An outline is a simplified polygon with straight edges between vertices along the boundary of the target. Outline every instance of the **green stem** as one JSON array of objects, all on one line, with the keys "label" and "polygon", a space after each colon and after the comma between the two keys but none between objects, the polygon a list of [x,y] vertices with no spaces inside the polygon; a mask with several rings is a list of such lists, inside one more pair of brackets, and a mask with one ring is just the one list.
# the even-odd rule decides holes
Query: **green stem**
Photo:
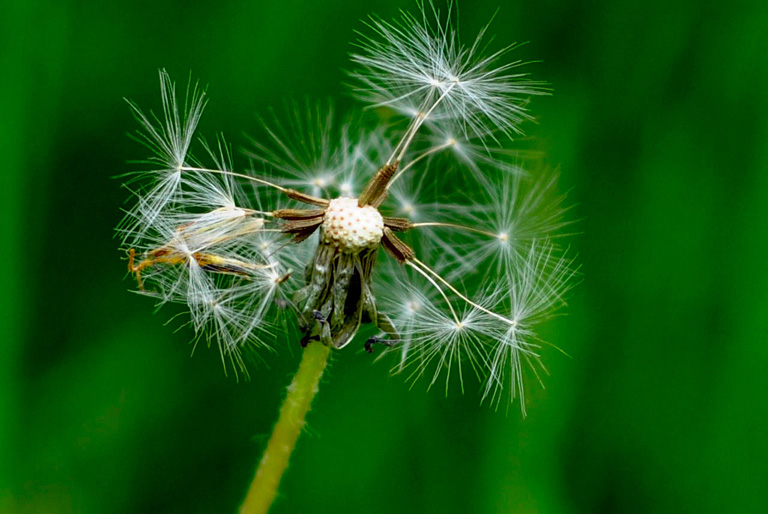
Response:
[{"label": "green stem", "polygon": [[318,384],[327,363],[331,348],[319,342],[312,342],[303,351],[300,366],[290,386],[280,411],[279,417],[240,511],[241,514],[263,514],[267,513],[275,498],[281,478],[287,468],[289,459],[301,431],[305,423],[305,416],[318,389]]}]

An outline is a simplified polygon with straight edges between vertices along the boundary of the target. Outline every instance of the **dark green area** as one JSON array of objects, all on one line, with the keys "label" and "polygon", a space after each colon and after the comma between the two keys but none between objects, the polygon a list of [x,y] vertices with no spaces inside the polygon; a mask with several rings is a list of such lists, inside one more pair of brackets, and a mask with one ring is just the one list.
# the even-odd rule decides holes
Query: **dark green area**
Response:
[{"label": "dark green area", "polygon": [[[531,41],[516,52],[522,59],[543,61],[529,70],[554,84],[555,96],[533,101],[539,124],[528,128],[560,171],[582,233],[572,240],[585,274],[565,316],[548,323],[542,332],[572,357],[550,350],[543,355],[551,372],[544,391],[531,384],[528,419],[479,406],[478,388],[471,384],[463,396],[412,388],[361,351],[340,352],[323,383],[274,513],[463,513],[766,512],[768,392],[768,279],[766,275],[768,200],[768,10],[763,2],[491,2],[461,2],[461,29],[469,37],[500,7],[492,28],[498,42]],[[217,351],[201,348],[189,359],[191,332],[163,325],[174,309],[152,315],[151,301],[134,295],[112,233],[127,195],[113,176],[132,168],[126,161],[144,157],[144,149],[125,136],[136,127],[122,96],[148,107],[158,105],[157,68],[165,68],[181,82],[191,73],[209,86],[211,101],[200,130],[207,135],[223,130],[237,146],[256,131],[256,115],[287,97],[335,98],[341,110],[357,107],[343,84],[354,32],[370,11],[391,18],[411,1],[132,2],[9,0],[0,9],[0,137],[4,169],[0,203],[2,356],[0,360],[0,512],[234,512],[245,490],[299,354],[283,350],[254,370],[248,383],[223,376]]]}]

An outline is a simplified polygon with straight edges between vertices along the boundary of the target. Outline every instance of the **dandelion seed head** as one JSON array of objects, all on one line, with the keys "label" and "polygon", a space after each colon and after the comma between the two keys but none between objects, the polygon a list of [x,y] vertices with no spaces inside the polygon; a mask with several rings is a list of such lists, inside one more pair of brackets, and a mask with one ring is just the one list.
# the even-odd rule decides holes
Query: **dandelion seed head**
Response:
[{"label": "dandelion seed head", "polygon": [[383,236],[384,223],[382,216],[376,208],[369,206],[360,206],[357,199],[340,197],[330,201],[325,212],[321,229],[322,233],[321,237],[323,242],[338,247],[341,252],[358,253],[364,249],[374,247],[380,242]]}]

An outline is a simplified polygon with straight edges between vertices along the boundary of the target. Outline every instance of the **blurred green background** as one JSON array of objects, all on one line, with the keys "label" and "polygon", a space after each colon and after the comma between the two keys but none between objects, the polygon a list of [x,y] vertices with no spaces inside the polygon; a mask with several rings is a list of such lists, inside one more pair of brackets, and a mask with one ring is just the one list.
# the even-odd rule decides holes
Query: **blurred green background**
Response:
[{"label": "blurred green background", "polygon": [[[500,44],[531,41],[515,53],[524,60],[542,60],[529,71],[553,84],[556,95],[532,103],[539,124],[527,128],[560,171],[582,233],[573,240],[584,275],[565,316],[555,319],[541,330],[571,356],[546,351],[547,389],[529,388],[529,418],[521,419],[516,406],[506,415],[479,404],[479,388],[472,384],[463,396],[412,388],[361,351],[339,352],[323,384],[273,513],[460,513],[767,512],[768,408],[768,279],[765,273],[768,184],[768,8],[764,2],[472,1],[461,2],[461,30],[468,39],[500,8],[491,30]],[[133,168],[126,161],[145,157],[145,150],[125,136],[136,127],[123,96],[145,107],[158,108],[157,68],[165,68],[182,83],[190,72],[209,86],[210,104],[200,126],[202,135],[224,131],[237,147],[256,129],[256,115],[288,97],[335,98],[341,110],[357,106],[343,85],[354,33],[369,12],[390,19],[414,2],[405,1],[124,2],[11,0],[0,7],[0,138],[4,163],[1,215],[0,504],[1,512],[234,512],[246,489],[299,354],[282,350],[244,382],[223,376],[217,351],[202,348],[190,359],[190,331],[163,325],[174,309],[152,315],[152,302],[133,294],[113,233],[126,193],[112,176]]]}]

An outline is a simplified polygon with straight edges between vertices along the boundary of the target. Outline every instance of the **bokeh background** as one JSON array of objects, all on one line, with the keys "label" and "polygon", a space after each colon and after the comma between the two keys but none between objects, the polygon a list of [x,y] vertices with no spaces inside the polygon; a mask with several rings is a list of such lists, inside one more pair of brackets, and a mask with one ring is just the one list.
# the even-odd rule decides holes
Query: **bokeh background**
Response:
[{"label": "bokeh background", "polygon": [[[554,85],[555,96],[536,99],[532,107],[540,122],[527,128],[560,171],[581,233],[570,241],[582,264],[583,283],[574,290],[568,312],[541,329],[570,356],[547,350],[546,390],[530,387],[528,418],[479,405],[479,387],[448,397],[389,375],[389,367],[358,351],[339,352],[324,381],[273,513],[466,513],[767,512],[768,410],[768,278],[766,274],[768,199],[768,13],[765,2],[475,0],[460,2],[461,31],[468,39],[499,9],[491,29],[500,44],[529,40],[515,55],[539,62],[528,69]],[[287,98],[334,98],[341,111],[357,107],[344,84],[351,42],[369,12],[390,19],[411,0],[131,2],[9,0],[0,7],[0,136],[2,143],[0,299],[0,511],[32,513],[234,512],[246,489],[299,354],[284,350],[253,371],[250,382],[224,377],[216,350],[201,348],[191,358],[190,331],[163,325],[174,309],[154,314],[151,302],[133,294],[113,233],[126,193],[112,177],[132,168],[127,161],[146,157],[144,149],[125,135],[136,127],[123,96],[145,107],[158,106],[157,68],[165,68],[182,83],[190,72],[209,86],[210,103],[200,127],[204,135],[224,131],[237,147],[256,131],[256,115]]]}]

